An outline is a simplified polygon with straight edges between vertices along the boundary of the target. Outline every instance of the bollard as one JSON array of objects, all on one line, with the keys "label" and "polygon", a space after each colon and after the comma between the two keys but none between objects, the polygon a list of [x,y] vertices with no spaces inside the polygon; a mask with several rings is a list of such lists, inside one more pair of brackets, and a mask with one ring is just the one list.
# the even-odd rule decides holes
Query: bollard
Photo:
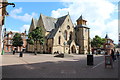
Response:
[{"label": "bollard", "polygon": [[21,52],[20,51],[19,57],[23,57],[23,53]]}]

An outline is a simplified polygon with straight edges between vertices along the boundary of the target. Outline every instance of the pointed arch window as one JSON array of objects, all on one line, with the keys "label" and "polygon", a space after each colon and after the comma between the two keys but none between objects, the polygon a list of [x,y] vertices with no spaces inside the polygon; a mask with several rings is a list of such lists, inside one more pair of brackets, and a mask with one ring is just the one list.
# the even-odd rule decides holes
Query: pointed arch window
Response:
[{"label": "pointed arch window", "polygon": [[72,32],[70,32],[69,40],[72,40]]},{"label": "pointed arch window", "polygon": [[67,39],[67,31],[65,29],[64,33],[64,37],[66,41]]},{"label": "pointed arch window", "polygon": [[61,36],[59,36],[58,39],[58,43],[60,46],[61,42]]}]

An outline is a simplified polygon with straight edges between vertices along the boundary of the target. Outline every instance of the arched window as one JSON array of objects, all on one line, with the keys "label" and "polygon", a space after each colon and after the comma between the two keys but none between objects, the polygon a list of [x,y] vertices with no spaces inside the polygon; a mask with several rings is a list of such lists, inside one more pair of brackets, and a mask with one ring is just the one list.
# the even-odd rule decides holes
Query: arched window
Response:
[{"label": "arched window", "polygon": [[70,32],[69,40],[72,40],[72,32]]},{"label": "arched window", "polygon": [[66,41],[67,39],[67,31],[65,29],[64,33],[64,37]]},{"label": "arched window", "polygon": [[68,24],[67,29],[70,29],[70,26]]},{"label": "arched window", "polygon": [[61,36],[59,36],[58,40],[58,44],[61,44]]}]

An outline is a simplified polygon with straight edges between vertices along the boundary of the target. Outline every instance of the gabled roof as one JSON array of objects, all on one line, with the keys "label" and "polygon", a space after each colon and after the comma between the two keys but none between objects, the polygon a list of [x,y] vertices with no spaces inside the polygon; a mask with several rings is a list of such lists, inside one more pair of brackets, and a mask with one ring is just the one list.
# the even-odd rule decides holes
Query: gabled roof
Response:
[{"label": "gabled roof", "polygon": [[68,15],[64,15],[66,16],[63,16],[59,18],[58,19],[56,23],[56,26],[59,27],[61,26]]},{"label": "gabled roof", "polygon": [[87,21],[83,18],[82,14],[77,20],[77,21],[82,20]]},{"label": "gabled roof", "polygon": [[42,14],[40,14],[40,18],[41,17],[43,21],[44,27],[46,30],[46,31],[50,31],[55,28],[55,24],[57,21],[57,19],[55,18],[49,17]]},{"label": "gabled roof", "polygon": [[33,21],[33,23],[36,28],[37,26],[37,24],[38,20],[34,18],[32,19]]},{"label": "gabled roof", "polygon": [[[31,25],[30,24],[29,33],[31,29],[35,29],[37,26],[37,24],[38,20],[34,18],[32,18]],[[33,24],[33,28],[32,26]]]},{"label": "gabled roof", "polygon": [[52,30],[48,36],[47,35],[47,39],[54,38],[55,35],[58,30],[59,27],[61,26],[68,15],[64,15],[66,16],[63,16],[57,19],[57,21],[55,25],[54,24],[55,28],[53,29]]},{"label": "gabled roof", "polygon": [[54,38],[55,35],[58,30],[58,28],[56,28],[52,30],[47,37],[47,39],[51,39]]}]

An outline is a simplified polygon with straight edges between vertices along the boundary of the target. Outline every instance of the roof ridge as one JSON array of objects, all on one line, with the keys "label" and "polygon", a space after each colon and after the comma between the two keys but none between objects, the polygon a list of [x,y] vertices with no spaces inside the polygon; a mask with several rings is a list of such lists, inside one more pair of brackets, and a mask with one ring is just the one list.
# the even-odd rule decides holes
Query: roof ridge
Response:
[{"label": "roof ridge", "polygon": [[55,19],[58,19],[50,16],[47,16],[41,13],[40,15],[43,16]]}]

